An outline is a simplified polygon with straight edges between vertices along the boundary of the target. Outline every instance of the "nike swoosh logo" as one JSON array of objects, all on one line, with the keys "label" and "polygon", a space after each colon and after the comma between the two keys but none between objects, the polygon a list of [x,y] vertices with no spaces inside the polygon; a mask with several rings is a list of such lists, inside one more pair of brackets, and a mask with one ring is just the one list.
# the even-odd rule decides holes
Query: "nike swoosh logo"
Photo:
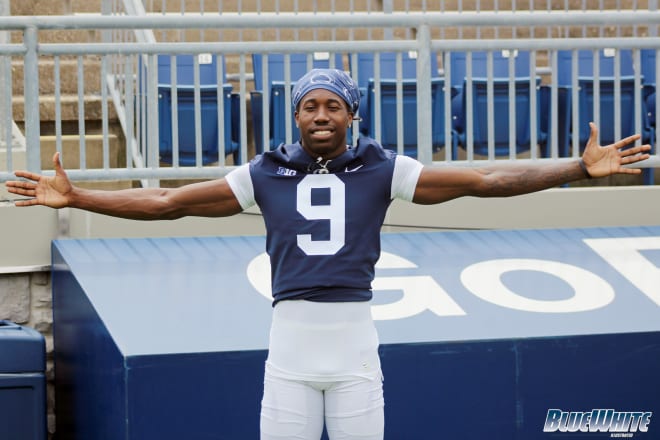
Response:
[{"label": "nike swoosh logo", "polygon": [[363,163],[362,165],[360,165],[354,168],[349,170],[348,167],[346,167],[345,172],[352,172],[356,171],[362,167],[363,167]]}]

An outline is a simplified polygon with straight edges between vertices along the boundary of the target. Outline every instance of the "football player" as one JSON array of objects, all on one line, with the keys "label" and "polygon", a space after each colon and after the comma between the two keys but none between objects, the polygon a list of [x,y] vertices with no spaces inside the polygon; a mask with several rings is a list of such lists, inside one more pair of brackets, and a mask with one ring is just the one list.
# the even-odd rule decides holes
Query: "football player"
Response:
[{"label": "football player", "polygon": [[465,196],[490,197],[512,196],[537,191],[586,178],[607,176],[616,173],[639,174],[641,169],[622,167],[649,158],[650,145],[625,147],[640,139],[638,134],[601,148],[597,143],[597,128],[591,123],[591,136],[579,160],[539,164],[495,165],[482,168],[430,167],[385,149],[372,139],[360,138],[356,145],[346,145],[347,131],[357,116],[360,95],[356,84],[346,72],[333,69],[313,69],[298,81],[291,93],[301,140],[265,153],[229,173],[225,178],[173,188],[151,188],[110,191],[85,189],[73,186],[62,167],[58,152],[54,156],[55,175],[48,177],[22,170],[15,173],[21,180],[5,182],[9,192],[31,198],[14,202],[16,206],[46,205],[55,208],[72,207],[123,218],[147,220],[172,219],[188,216],[220,217],[237,214],[255,204],[261,208],[267,231],[267,251],[271,260],[274,309],[265,374],[261,419],[261,439],[319,439],[325,423],[330,439],[382,440],[384,433],[382,378],[378,350],[378,338],[370,312],[371,284],[380,250],[380,230],[392,199],[397,198],[420,204],[434,204]]}]

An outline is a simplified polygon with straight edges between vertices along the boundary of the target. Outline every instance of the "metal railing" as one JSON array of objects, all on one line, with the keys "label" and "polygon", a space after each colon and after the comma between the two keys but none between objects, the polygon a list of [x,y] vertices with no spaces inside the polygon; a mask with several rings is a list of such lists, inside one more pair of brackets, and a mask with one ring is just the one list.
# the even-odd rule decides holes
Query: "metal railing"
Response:
[{"label": "metal railing", "polygon": [[[222,155],[211,165],[202,164],[198,157],[193,166],[165,165],[159,159],[159,132],[158,57],[186,54],[195,56],[218,55],[235,61],[234,93],[239,102],[237,143],[240,147],[239,160],[244,163],[253,153],[248,134],[251,54],[304,53],[310,56],[316,52],[341,53],[344,60],[351,60],[358,53],[397,53],[397,97],[402,96],[401,60],[404,54],[416,53],[416,82],[417,138],[417,156],[422,163],[440,165],[448,162],[460,166],[472,166],[495,160],[567,160],[559,154],[556,135],[550,139],[548,157],[541,157],[536,147],[542,136],[536,122],[539,111],[533,97],[530,103],[531,145],[529,155],[521,158],[515,153],[515,135],[511,141],[512,150],[504,158],[497,156],[494,148],[493,53],[523,51],[531,52],[529,89],[537,88],[536,76],[543,77],[549,91],[552,111],[549,120],[551,132],[556,132],[558,121],[557,107],[559,86],[555,76],[557,51],[571,49],[575,61],[578,49],[597,50],[632,50],[635,73],[635,103],[641,103],[643,86],[640,65],[640,50],[652,50],[657,61],[660,38],[653,36],[660,22],[660,13],[647,11],[568,12],[564,11],[524,12],[358,12],[321,14],[317,12],[192,14],[155,16],[95,15],[52,17],[8,17],[0,19],[0,30],[22,31],[22,43],[0,45],[0,53],[11,85],[10,56],[24,59],[24,97],[26,153],[26,168],[35,171],[42,171],[39,138],[40,128],[39,60],[46,58],[52,59],[57,82],[61,58],[72,57],[78,60],[79,92],[78,123],[81,140],[79,168],[68,167],[70,176],[77,180],[211,178],[224,175],[230,168]],[[431,136],[432,118],[432,58],[439,60],[440,74],[449,79],[453,67],[449,53],[484,51],[488,52],[487,83],[488,110],[486,121],[488,152],[483,158],[475,154],[471,136],[477,122],[471,119],[474,109],[469,95],[466,100],[466,140],[459,150],[461,157],[457,157],[453,148],[446,147],[434,152]],[[84,59],[97,56],[102,78],[100,93],[103,132],[106,133],[111,105],[126,135],[126,167],[114,168],[109,166],[107,142],[103,147],[103,167],[95,169],[86,168],[84,158],[85,150]],[[568,28],[637,29],[629,35],[593,38],[540,37],[504,38],[497,36],[466,38],[433,38],[441,29],[502,29],[511,27],[513,22],[517,29]],[[208,41],[166,42],[152,38],[153,33],[173,31],[262,31],[261,36],[278,29],[323,32],[334,29],[327,39],[282,40]],[[40,43],[39,36],[44,30],[97,30],[103,35],[100,42],[72,43]],[[394,39],[344,38],[342,31],[370,28],[375,31],[409,29],[411,37]],[[453,137],[452,88],[445,86],[441,96],[446,112],[441,124],[446,140]],[[195,115],[200,115],[199,61],[194,64]],[[572,128],[572,142],[568,158],[579,155],[578,130],[576,123]],[[5,170],[0,170],[0,180],[12,179],[13,162],[9,159]],[[216,85],[218,109],[222,109],[225,97],[221,80]],[[467,57],[466,94],[471,90],[471,59]],[[572,118],[577,118],[578,90],[573,87]],[[267,150],[268,116],[267,110],[263,119],[263,142]],[[635,128],[641,128],[646,115],[635,109]],[[379,98],[379,61],[375,61],[376,103]],[[289,100],[291,77],[285,72],[285,101]],[[61,108],[56,84],[55,102],[56,126],[60,123],[56,114]],[[660,161],[655,155],[641,166],[657,167]],[[411,129],[401,126],[403,107],[397,106],[397,123],[400,129]],[[615,100],[620,97],[621,76],[615,80]],[[219,62],[217,74],[218,80],[227,74]],[[11,107],[6,101],[0,104],[11,117]],[[196,119],[195,136],[199,140],[201,131]],[[396,148],[405,154],[400,135]],[[510,120],[515,120],[515,106],[510,106]],[[286,106],[286,119],[292,116],[291,106]],[[222,110],[218,110],[218,126],[222,126]],[[373,116],[378,123],[382,116],[377,109]],[[291,142],[293,134],[287,127],[286,139]],[[620,122],[622,115],[615,112],[615,125]],[[13,149],[7,145],[7,157],[12,158]],[[359,127],[353,129],[353,140],[357,139]],[[359,72],[354,67],[350,72],[356,79]],[[548,60],[545,67],[537,61],[541,58]],[[263,107],[268,110],[268,97]],[[600,113],[594,104],[595,116]]]}]

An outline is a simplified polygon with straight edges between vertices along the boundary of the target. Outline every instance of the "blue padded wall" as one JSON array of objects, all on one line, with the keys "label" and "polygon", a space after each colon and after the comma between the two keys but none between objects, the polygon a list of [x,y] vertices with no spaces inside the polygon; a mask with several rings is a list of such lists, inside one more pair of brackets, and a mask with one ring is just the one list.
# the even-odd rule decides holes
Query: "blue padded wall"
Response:
[{"label": "blue padded wall", "polygon": [[[600,408],[657,414],[660,405],[660,285],[660,227],[512,231],[483,231],[383,234],[383,255],[377,267],[372,308],[380,336],[385,396],[386,440],[439,438],[519,440],[609,438],[609,433],[542,432],[549,409],[585,413]],[[258,439],[259,411],[271,313],[265,237],[210,237],[198,238],[60,240],[53,242],[53,278],[58,435],[68,439]],[[646,432],[634,432],[636,439],[655,439],[660,430],[652,416]]]}]

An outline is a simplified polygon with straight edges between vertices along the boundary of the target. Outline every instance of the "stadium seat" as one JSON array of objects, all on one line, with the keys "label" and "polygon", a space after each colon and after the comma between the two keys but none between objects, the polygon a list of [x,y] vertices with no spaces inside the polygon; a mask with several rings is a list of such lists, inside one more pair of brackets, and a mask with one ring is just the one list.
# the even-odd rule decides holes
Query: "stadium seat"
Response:
[{"label": "stadium seat", "polygon": [[[614,142],[614,113],[613,109],[614,99],[615,63],[615,49],[599,51],[597,62],[600,86],[601,128],[601,139],[604,144]],[[594,52],[590,50],[581,50],[576,52],[578,68],[577,80],[580,87],[579,96],[588,99],[591,111],[583,109],[584,103],[580,102],[578,106],[580,110],[580,131],[579,141],[582,146],[588,138],[589,129],[587,123],[590,119],[583,119],[583,117],[593,117],[593,97],[594,89],[593,85],[596,80],[594,76]],[[621,112],[622,116],[621,127],[622,136],[627,136],[631,134],[630,129],[634,130],[634,108],[631,103],[634,98],[634,73],[632,54],[632,50],[620,50],[620,64],[618,73],[621,80]],[[567,87],[569,91],[572,86],[572,51],[558,51],[558,86]],[[650,139],[650,127],[648,123],[646,105],[642,102],[643,114],[643,139]],[[563,111],[570,114],[572,108],[569,99],[565,103],[566,107]],[[570,137],[570,127],[560,127],[561,131],[567,129]],[[644,74],[644,66],[641,73]]]},{"label": "stadium seat", "polygon": [[[470,52],[448,52],[451,65],[450,85],[456,91],[455,96],[452,100],[452,117],[455,129],[460,132],[464,129],[463,108],[463,88],[467,78],[467,65]],[[529,53],[516,51],[492,51],[493,67],[493,78],[509,78],[509,63],[512,54],[514,57],[514,77],[529,77],[530,73],[529,66]],[[488,52],[482,51],[471,52],[472,70],[472,77],[488,78],[488,73],[487,65],[488,61]]]},{"label": "stadium seat", "polygon": [[[269,96],[269,108],[267,113],[269,117],[269,149],[275,148],[286,140],[286,126],[285,115],[286,105],[291,105],[285,102],[285,55],[275,53],[267,55],[267,66],[264,67],[263,55],[259,54],[252,54],[255,89],[250,93],[251,101],[251,111],[255,148],[258,155],[264,151],[263,138],[263,94],[268,90]],[[289,61],[291,86],[311,68],[343,68],[342,54],[338,53],[332,55],[326,52],[318,52],[313,54],[294,53],[289,55]],[[298,130],[295,126],[295,121],[292,116],[290,123],[294,139],[298,134]],[[263,71],[266,67],[269,85],[263,85]]]},{"label": "stadium seat", "polygon": [[[530,77],[530,55],[528,51],[514,51],[502,50],[502,51],[492,51],[493,61],[493,77],[498,78],[509,78],[509,67],[511,56],[514,56],[514,77]],[[461,89],[466,79],[467,71],[467,65],[469,52],[450,52],[449,54],[451,65],[451,86]],[[488,52],[480,51],[472,52],[472,76],[484,78],[488,76],[487,66],[488,58]]]},{"label": "stadium seat", "polygon": [[[174,150],[172,119],[172,88],[176,87],[178,128],[178,152],[180,165],[196,165],[195,109],[194,104],[194,60],[192,55],[177,55],[176,85],[172,83],[170,63],[172,58],[168,55],[160,55],[158,59],[159,127],[159,148],[160,160],[167,163],[174,163]],[[232,95],[232,85],[225,83],[221,86],[222,96],[218,99],[217,62],[219,57],[210,54],[199,61],[201,122],[201,164],[219,162],[219,145],[224,145],[225,155],[233,155],[234,163],[240,163],[240,151],[239,144],[235,139],[238,133],[233,125],[232,112],[236,110],[237,96]],[[219,99],[223,105],[224,140],[219,139],[218,112],[218,104]],[[223,64],[225,59],[220,57]]]},{"label": "stadium seat", "polygon": [[[570,127],[571,113],[565,109],[570,108],[571,98],[568,87],[562,86],[557,86],[557,110],[557,121],[558,128],[557,133],[557,157],[569,157],[570,134],[566,127]],[[550,117],[553,113],[554,108],[551,99],[552,90],[550,85],[541,85],[539,94],[540,98],[540,130],[546,140],[541,146],[541,153],[543,157],[552,157],[551,144],[553,133],[551,129],[551,121]]]},{"label": "stadium seat", "polygon": [[[539,89],[540,79],[536,79],[534,90],[530,90],[530,77],[518,77],[513,82],[515,89],[515,100],[516,130],[515,135],[516,155],[531,149],[531,119],[530,102],[532,93],[536,93],[537,101],[537,127],[540,127],[540,100]],[[494,132],[494,156],[505,156],[510,154],[509,108],[510,104],[509,94],[510,78],[497,78],[492,80],[494,100],[493,104]],[[472,81],[473,152],[479,155],[488,156],[488,79],[474,77]],[[459,133],[460,145],[467,146],[467,134],[464,130]],[[462,108],[467,110],[467,93],[462,93]],[[538,143],[544,144],[544,136],[539,129]],[[466,81],[463,87],[464,91],[468,86]]]},{"label": "stadium seat", "polygon": [[[542,155],[547,154],[545,143],[546,134],[542,131],[539,80],[535,78],[536,88],[530,90],[530,51],[492,51],[492,72],[494,96],[494,104],[495,156],[509,156],[509,87],[511,83],[515,86],[516,144],[516,154],[529,150],[531,146],[531,119],[530,102],[532,93],[536,94],[537,109],[536,113],[537,141],[541,148]],[[472,72],[473,138],[473,153],[488,156],[487,97],[488,51],[471,52]],[[452,115],[453,127],[458,134],[460,146],[467,148],[466,118],[467,106],[467,96],[466,89],[468,85],[467,74],[468,52],[452,52],[449,54],[451,69],[450,81],[453,89],[457,90],[456,96],[452,99]]]},{"label": "stadium seat", "polygon": [[[397,75],[396,71],[397,53],[387,52],[380,54],[380,94],[381,134],[380,143],[386,148],[397,150],[397,104],[396,97]],[[417,157],[417,110],[416,53],[401,53],[402,78],[404,142],[404,154],[413,157]],[[362,120],[360,126],[361,133],[372,138],[376,136],[376,123],[375,119],[376,109],[374,72],[375,68],[375,53],[357,53],[357,82],[362,95],[360,116]],[[444,147],[445,143],[444,120],[444,79],[437,77],[438,67],[436,56],[431,56],[432,131],[432,140],[434,151]]]},{"label": "stadium seat", "polygon": [[[398,129],[397,124],[397,97],[396,92],[397,82],[393,79],[382,79],[380,83],[380,96],[381,136],[380,143],[386,148],[397,150]],[[413,157],[417,157],[417,83],[415,79],[403,79],[402,84],[403,107],[402,111],[403,123],[403,140],[404,154]],[[432,78],[431,83],[432,109],[432,140],[433,150],[437,151],[444,147],[446,143],[444,125],[445,114],[444,105],[444,78]],[[374,138],[376,133],[375,120],[376,105],[375,100],[375,82],[370,78],[368,85],[368,100],[369,122],[368,135]],[[452,135],[450,141],[455,142],[456,137]]]},{"label": "stadium seat", "polygon": [[[570,86],[572,78],[572,50],[561,50],[557,52],[558,65],[557,78],[560,85]],[[606,49],[598,51],[598,68],[600,77],[615,77],[615,61],[616,49]],[[578,77],[593,77],[594,73],[594,51],[590,50],[577,50]],[[632,51],[628,50],[619,50],[620,59],[619,74],[622,76],[633,76],[635,72],[633,66]]]},{"label": "stadium seat", "polygon": [[[618,70],[619,79],[620,101],[615,103],[615,86],[616,80],[615,49],[599,50],[597,62],[599,77],[594,77],[594,52],[590,50],[577,51],[579,99],[578,110],[579,125],[578,129],[580,149],[584,148],[590,133],[588,122],[594,120],[595,83],[599,83],[599,97],[600,119],[599,134],[602,145],[610,144],[618,140],[615,135],[614,109],[618,106],[621,116],[620,127],[620,136],[625,137],[636,133],[635,124],[635,105],[641,106],[640,112],[642,119],[642,143],[653,143],[654,131],[649,120],[649,112],[646,105],[648,98],[643,95],[640,103],[635,104],[635,77],[632,50],[619,50],[620,64]],[[571,90],[572,85],[572,51],[558,51],[558,84]],[[570,123],[558,128],[566,140],[571,139],[572,131]],[[644,169],[644,182],[649,185],[653,180],[653,169]],[[566,106],[563,112],[572,114],[571,98],[565,100]],[[645,68],[642,66],[642,76]],[[570,148],[567,144],[566,151]],[[644,76],[641,83],[644,84]]]},{"label": "stadium seat", "polygon": [[[353,66],[353,56],[349,56],[349,70],[354,73],[357,69],[357,83],[359,87],[361,96],[360,109],[359,115],[362,119],[360,125],[360,132],[364,135],[369,135],[370,125],[369,119],[371,112],[369,108],[369,81],[373,79],[374,75],[374,53],[356,53],[357,66]],[[380,63],[381,79],[388,79],[392,80],[396,79],[396,53],[380,53]],[[416,59],[414,54],[402,54],[402,78],[407,79],[412,79],[416,78]]]},{"label": "stadium seat", "polygon": [[643,83],[644,87],[644,96],[646,103],[650,125],[655,129],[656,125],[656,110],[655,106],[656,80],[656,49],[641,49],[641,68],[644,79]]},{"label": "stadium seat", "polygon": [[[614,93],[615,79],[601,77],[599,82],[600,88],[600,123],[599,132],[602,144],[609,144],[616,141],[614,133],[614,107],[619,106],[621,114],[621,136],[625,137],[635,133],[634,120],[634,77],[628,76],[623,76],[620,81],[621,99],[618,103],[614,101]],[[578,82],[579,86],[579,118],[581,122],[579,128],[579,140],[581,146],[586,144],[590,134],[590,130],[586,122],[594,120],[594,102],[595,98],[593,78],[581,77]]]}]

